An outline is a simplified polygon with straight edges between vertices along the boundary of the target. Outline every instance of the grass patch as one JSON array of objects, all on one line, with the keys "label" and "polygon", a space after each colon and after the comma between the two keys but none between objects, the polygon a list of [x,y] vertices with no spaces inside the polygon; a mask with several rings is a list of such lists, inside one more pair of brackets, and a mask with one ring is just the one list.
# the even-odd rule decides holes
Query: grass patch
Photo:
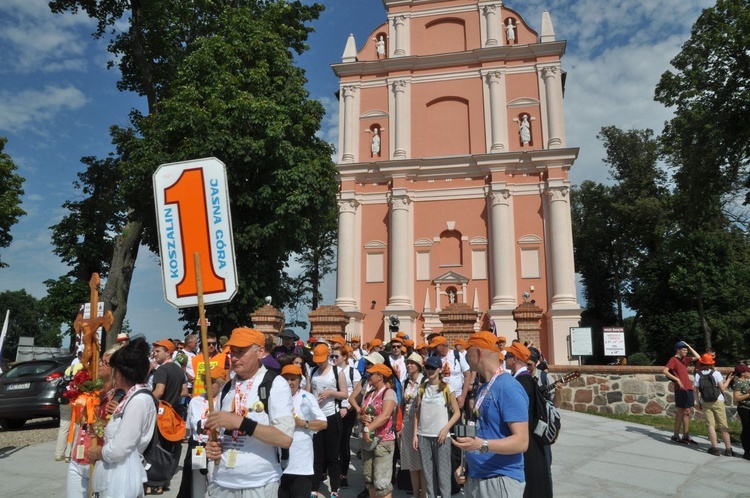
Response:
[{"label": "grass patch", "polygon": [[[586,413],[612,419],[650,426],[659,429],[672,432],[674,427],[674,419],[662,416],[646,414],[641,415],[629,414],[610,414],[598,413],[591,411],[587,411]],[[705,420],[691,419],[690,426],[690,434],[699,436],[708,437],[707,424]],[[733,443],[740,443],[741,425],[739,421],[728,421],[728,427]],[[720,443],[720,434],[717,435]]]}]

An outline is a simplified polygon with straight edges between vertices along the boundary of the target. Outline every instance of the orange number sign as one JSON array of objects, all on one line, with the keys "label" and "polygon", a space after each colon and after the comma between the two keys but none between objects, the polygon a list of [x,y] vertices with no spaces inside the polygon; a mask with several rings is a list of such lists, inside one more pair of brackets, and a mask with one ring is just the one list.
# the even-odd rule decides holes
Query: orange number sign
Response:
[{"label": "orange number sign", "polygon": [[207,294],[226,291],[225,280],[217,275],[210,257],[211,251],[209,236],[209,223],[203,173],[202,168],[184,170],[178,180],[171,186],[164,190],[166,204],[176,204],[179,214],[182,251],[182,262],[185,272],[182,279],[177,285],[177,297],[197,295],[195,267],[191,262],[194,252],[198,252],[202,255],[201,260],[203,287],[203,292]]}]

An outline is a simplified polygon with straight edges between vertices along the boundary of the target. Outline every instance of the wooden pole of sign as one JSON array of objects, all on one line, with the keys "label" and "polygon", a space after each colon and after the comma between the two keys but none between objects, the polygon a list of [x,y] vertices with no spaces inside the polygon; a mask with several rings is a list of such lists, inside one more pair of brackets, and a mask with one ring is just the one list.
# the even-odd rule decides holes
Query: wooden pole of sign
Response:
[{"label": "wooden pole of sign", "polygon": [[[207,344],[207,327],[205,314],[202,277],[200,259],[200,254],[196,251],[194,254],[194,258],[196,277],[196,282],[199,312],[199,320],[201,327],[201,340],[204,364],[206,397],[208,404],[209,412],[214,412],[213,388],[210,376],[210,371],[209,354]],[[211,441],[217,441],[217,430],[212,430],[210,436]],[[198,376],[198,371],[194,373]]]}]

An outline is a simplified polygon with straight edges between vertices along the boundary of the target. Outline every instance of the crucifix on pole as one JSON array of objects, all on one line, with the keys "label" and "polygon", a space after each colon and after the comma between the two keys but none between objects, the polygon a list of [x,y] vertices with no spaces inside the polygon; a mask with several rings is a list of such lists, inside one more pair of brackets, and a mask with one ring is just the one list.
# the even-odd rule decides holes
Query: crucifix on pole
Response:
[{"label": "crucifix on pole", "polygon": [[110,330],[114,322],[114,318],[112,312],[108,310],[102,316],[98,316],[98,305],[99,299],[98,290],[100,283],[100,278],[98,273],[93,273],[89,283],[90,291],[90,310],[89,317],[85,319],[85,307],[81,311],[74,322],[74,330],[79,334],[83,331],[83,339],[84,349],[81,362],[86,370],[91,374],[91,378],[95,380],[98,376],[99,350],[99,345],[96,332],[100,326],[106,331]]}]

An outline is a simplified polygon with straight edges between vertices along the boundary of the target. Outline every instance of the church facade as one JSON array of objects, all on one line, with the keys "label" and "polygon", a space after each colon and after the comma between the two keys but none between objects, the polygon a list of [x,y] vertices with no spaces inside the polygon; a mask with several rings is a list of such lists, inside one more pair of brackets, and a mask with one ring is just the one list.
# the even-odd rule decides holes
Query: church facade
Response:
[{"label": "church facade", "polygon": [[513,310],[527,300],[543,310],[539,345],[552,363],[569,363],[568,342],[569,328],[578,326],[581,311],[576,296],[570,209],[569,173],[579,149],[567,147],[563,111],[564,73],[560,65],[566,42],[556,40],[550,15],[543,13],[540,36],[515,12],[496,0],[383,0],[388,16],[359,49],[350,35],[341,62],[331,66],[339,79],[339,226],[336,304],[349,316],[348,336],[360,336],[365,343],[376,337],[389,339],[388,317],[399,316],[400,328],[421,344],[428,334],[442,329],[439,313],[452,303],[466,303],[476,314],[475,330],[494,328],[509,341],[517,336]]}]

